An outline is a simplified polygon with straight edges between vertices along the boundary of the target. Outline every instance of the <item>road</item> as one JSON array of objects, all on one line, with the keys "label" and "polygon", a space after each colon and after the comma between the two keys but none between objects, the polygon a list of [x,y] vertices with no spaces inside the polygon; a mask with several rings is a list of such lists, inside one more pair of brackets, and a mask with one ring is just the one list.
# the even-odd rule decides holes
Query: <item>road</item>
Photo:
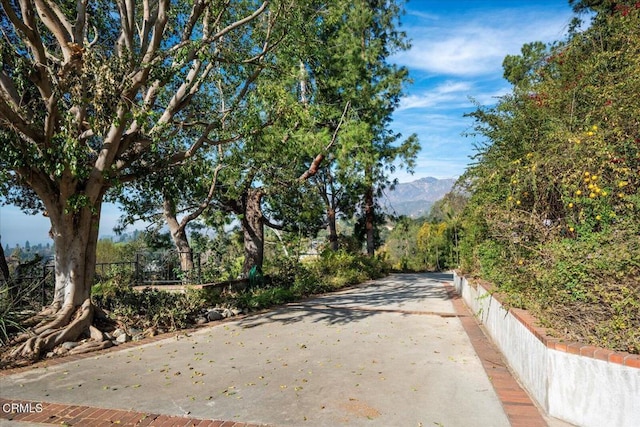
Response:
[{"label": "road", "polygon": [[450,280],[450,274],[406,274],[395,275],[355,288],[288,305],[279,309],[209,326],[190,333],[119,351],[106,353],[45,368],[39,368],[0,377],[0,393],[4,398],[68,404],[277,426],[508,426],[509,422],[495,391],[454,309],[442,280]]}]

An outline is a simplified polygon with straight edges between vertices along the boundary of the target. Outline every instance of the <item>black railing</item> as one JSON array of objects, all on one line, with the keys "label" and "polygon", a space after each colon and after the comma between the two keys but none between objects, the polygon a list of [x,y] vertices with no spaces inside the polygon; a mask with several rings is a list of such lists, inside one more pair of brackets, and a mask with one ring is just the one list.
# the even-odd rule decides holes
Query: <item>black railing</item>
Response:
[{"label": "black railing", "polygon": [[[180,284],[202,284],[202,263],[201,254],[197,253],[190,254],[173,251],[166,252],[138,253],[133,261],[124,261],[97,263],[95,269],[95,281],[99,282],[117,278],[124,283],[128,283],[134,286]],[[55,287],[55,266],[53,260],[46,262],[39,262],[15,272],[13,279],[6,283],[0,281],[0,297],[9,298],[19,306],[33,305],[40,303],[43,307],[52,301]],[[190,255],[189,269],[183,268],[188,265],[181,262]]]},{"label": "black railing", "polygon": [[135,261],[126,261],[96,264],[96,280],[104,280],[119,274],[124,275],[135,285],[157,285],[183,283],[200,283],[202,279],[202,265],[200,253],[192,253],[171,251],[163,252],[146,252],[136,254]]},{"label": "black railing", "polygon": [[[2,296],[11,300],[13,305],[17,307],[24,307],[31,306],[31,308],[38,309],[48,304],[52,300],[55,281],[55,268],[52,262],[28,265],[24,268],[20,268],[16,269],[14,276],[10,281],[2,283],[2,292],[7,294]],[[41,307],[34,307],[39,303]]]}]

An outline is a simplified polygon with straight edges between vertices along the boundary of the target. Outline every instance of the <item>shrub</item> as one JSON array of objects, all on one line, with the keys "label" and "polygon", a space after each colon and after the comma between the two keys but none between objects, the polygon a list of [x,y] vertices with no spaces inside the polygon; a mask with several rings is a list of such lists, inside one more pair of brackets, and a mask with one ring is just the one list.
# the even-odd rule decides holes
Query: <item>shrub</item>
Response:
[{"label": "shrub", "polygon": [[388,272],[389,266],[381,259],[343,251],[333,252],[327,251],[319,259],[308,262],[299,262],[291,258],[279,258],[272,261],[268,271],[268,279],[263,283],[253,282],[247,290],[225,294],[220,289],[189,290],[185,293],[174,293],[148,288],[138,292],[131,288],[125,276],[115,275],[109,280],[96,284],[92,289],[92,296],[94,303],[129,327],[146,328],[153,327],[172,330],[187,327],[205,305],[223,305],[252,310],[264,309],[294,301],[305,297],[330,291],[345,286],[384,276]]},{"label": "shrub", "polygon": [[282,258],[274,260],[269,268],[269,283],[262,287],[252,287],[246,291],[233,294],[227,300],[227,304],[232,305],[245,309],[262,309],[296,300],[301,298],[326,292],[365,281],[369,279],[383,277],[389,271],[389,267],[382,259],[347,252],[343,250],[337,252],[325,251],[319,259],[307,262],[299,262],[291,258]]},{"label": "shrub", "polygon": [[337,288],[362,282],[371,279],[382,277],[390,270],[390,266],[383,260],[379,258],[366,256],[362,254],[355,254],[342,250],[334,252],[330,251],[325,251],[320,258],[315,263],[314,267],[322,278],[333,287]]},{"label": "shrub", "polygon": [[12,335],[20,329],[20,319],[19,310],[14,301],[10,296],[11,293],[10,286],[13,286],[12,283],[5,283],[0,289],[0,344],[6,345]]},{"label": "shrub", "polygon": [[540,318],[565,337],[618,350],[639,353],[638,336],[640,328],[640,209],[640,103],[636,95],[640,88],[640,7],[620,6],[611,11],[600,10],[584,32],[572,32],[566,40],[547,47],[536,43],[523,46],[522,56],[508,56],[504,62],[506,78],[513,84],[513,92],[501,98],[495,107],[481,107],[470,115],[476,119],[476,134],[484,138],[472,165],[461,179],[468,187],[470,202],[466,212],[464,240],[462,247],[465,267],[493,282],[521,305],[535,310]]},{"label": "shrub", "polygon": [[113,317],[117,318],[128,326],[144,329],[151,327],[173,330],[184,328],[190,325],[198,312],[204,305],[205,301],[201,292],[189,291],[183,293],[171,292],[149,288],[137,291],[127,286],[111,282],[94,286],[93,300],[96,305],[108,312]]}]

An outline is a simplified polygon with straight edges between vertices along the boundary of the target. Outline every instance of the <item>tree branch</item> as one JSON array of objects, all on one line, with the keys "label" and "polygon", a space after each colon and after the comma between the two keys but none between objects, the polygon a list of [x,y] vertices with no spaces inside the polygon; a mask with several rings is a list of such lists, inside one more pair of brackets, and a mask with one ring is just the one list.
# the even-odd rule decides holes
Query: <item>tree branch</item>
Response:
[{"label": "tree branch", "polygon": [[209,207],[215,193],[217,182],[218,173],[223,168],[222,164],[218,164],[214,171],[214,176],[207,195],[204,201],[199,205],[197,209],[190,214],[184,217],[181,221],[180,227],[186,227],[187,224],[197,218]]},{"label": "tree branch", "polygon": [[20,108],[20,98],[18,92],[14,83],[12,79],[2,70],[0,70],[0,98],[4,99],[4,101],[8,103],[12,109],[16,110]]},{"label": "tree branch", "polygon": [[12,128],[25,137],[25,139],[29,140],[34,143],[40,142],[44,139],[44,135],[31,128],[21,115],[14,110],[5,100],[4,97],[0,97],[0,116],[3,120],[3,127]]},{"label": "tree branch", "polygon": [[56,39],[63,54],[65,64],[71,61],[73,52],[69,44],[71,41],[71,26],[65,18],[63,14],[55,4],[51,4],[48,0],[34,0],[39,17],[42,22],[51,32]]},{"label": "tree branch", "polygon": [[124,52],[122,48],[123,44],[129,52],[133,52],[133,36],[134,16],[134,5],[132,1],[126,1],[120,0],[116,2],[119,11],[121,31],[117,41],[118,51],[121,56]]},{"label": "tree branch", "polygon": [[338,132],[343,123],[348,110],[350,105],[350,101],[347,101],[341,117],[339,122],[334,132],[331,140],[329,144],[324,148],[323,153],[319,153],[314,159],[309,167],[298,179],[298,181],[304,181],[317,174],[321,164],[330,148],[332,147],[337,139]]},{"label": "tree branch", "polygon": [[[153,26],[153,32],[148,46],[143,57],[142,62],[144,64],[151,64],[161,44],[162,39],[164,35],[165,28],[168,21],[168,10],[170,6],[170,0],[158,0],[157,17]],[[145,0],[145,4],[148,2]]]},{"label": "tree branch", "polygon": [[34,70],[37,74],[37,78],[33,79],[43,99],[48,99],[52,93],[50,77],[47,72],[46,66],[48,55],[37,28],[38,28],[31,5],[27,0],[21,0],[20,4],[22,19],[16,15],[12,5],[6,0],[0,0],[0,3],[11,23],[18,31],[24,34],[26,38],[25,42],[34,58]]},{"label": "tree branch", "polygon": [[190,39],[194,28],[198,20],[202,14],[205,9],[207,2],[202,0],[195,1],[191,11],[191,13],[183,30],[181,38],[181,41],[186,41]]},{"label": "tree branch", "polygon": [[284,225],[282,225],[276,224],[270,221],[267,217],[263,215],[263,219],[264,225],[275,230],[283,231],[285,229]]}]

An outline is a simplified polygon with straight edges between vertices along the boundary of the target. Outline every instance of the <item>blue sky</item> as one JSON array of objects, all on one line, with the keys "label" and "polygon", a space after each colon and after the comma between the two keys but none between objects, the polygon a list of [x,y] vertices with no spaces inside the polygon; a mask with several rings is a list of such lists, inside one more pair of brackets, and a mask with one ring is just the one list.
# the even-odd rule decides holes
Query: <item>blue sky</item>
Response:
[{"label": "blue sky", "polygon": [[[408,2],[402,28],[412,41],[412,49],[392,57],[393,61],[408,68],[414,84],[407,87],[399,108],[394,115],[393,130],[406,136],[417,133],[422,147],[413,176],[399,169],[393,177],[405,182],[424,177],[451,178],[462,174],[473,153],[473,139],[462,136],[474,123],[463,115],[474,110],[471,99],[485,105],[495,103],[497,97],[508,92],[511,86],[502,78],[502,61],[507,54],[518,54],[523,44],[534,41],[550,42],[563,39],[573,16],[567,0],[502,0],[490,1],[452,0],[414,0]],[[26,216],[13,206],[0,206],[0,234],[2,245],[23,245],[27,240],[32,244],[52,242],[47,236],[50,225],[47,218],[40,216]],[[102,212],[101,235],[110,235],[119,215],[117,208],[112,205],[105,205]]]},{"label": "blue sky", "polygon": [[510,91],[510,85],[502,76],[502,61],[507,54],[519,54],[523,44],[534,41],[550,42],[563,39],[574,16],[567,0],[536,0],[527,1],[511,0],[485,1],[455,0],[451,1],[431,0],[408,1],[402,27],[412,42],[411,49],[393,57],[395,62],[408,68],[413,81],[394,116],[393,129],[407,136],[416,132],[422,147],[413,177],[402,170],[395,174],[401,183],[423,177],[452,178],[462,174],[473,153],[473,139],[461,135],[473,125],[472,119],[462,117],[475,109],[470,98],[484,105],[494,104],[497,97]]}]

